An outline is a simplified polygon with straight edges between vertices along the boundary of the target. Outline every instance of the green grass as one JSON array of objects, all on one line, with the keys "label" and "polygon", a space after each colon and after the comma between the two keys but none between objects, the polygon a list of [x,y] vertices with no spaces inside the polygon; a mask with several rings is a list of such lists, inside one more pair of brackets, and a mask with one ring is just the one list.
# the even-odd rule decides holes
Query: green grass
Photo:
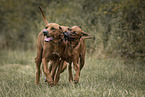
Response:
[{"label": "green grass", "polygon": [[69,83],[68,78],[68,74],[67,69],[62,75],[61,73],[61,78],[58,85],[54,86],[55,87],[50,88],[47,83],[44,82],[44,75],[41,76],[41,80],[40,85],[35,85],[35,68],[34,59],[36,55],[36,52],[27,51],[11,51],[1,50],[0,53],[0,59],[1,57],[0,64],[0,97],[144,97],[145,93],[145,66],[143,62],[135,60],[131,61],[126,61],[128,62],[115,58],[117,59],[98,59],[94,57],[92,57],[86,56],[86,61],[85,66],[81,72],[80,81],[78,85],[76,85]]}]

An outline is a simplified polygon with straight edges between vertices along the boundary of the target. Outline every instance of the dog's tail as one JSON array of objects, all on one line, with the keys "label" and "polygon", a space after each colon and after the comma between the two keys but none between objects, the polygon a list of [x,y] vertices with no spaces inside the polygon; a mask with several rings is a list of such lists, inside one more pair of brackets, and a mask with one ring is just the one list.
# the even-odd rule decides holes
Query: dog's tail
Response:
[{"label": "dog's tail", "polygon": [[48,22],[40,6],[39,8],[44,19],[45,24],[46,24],[47,26]]}]

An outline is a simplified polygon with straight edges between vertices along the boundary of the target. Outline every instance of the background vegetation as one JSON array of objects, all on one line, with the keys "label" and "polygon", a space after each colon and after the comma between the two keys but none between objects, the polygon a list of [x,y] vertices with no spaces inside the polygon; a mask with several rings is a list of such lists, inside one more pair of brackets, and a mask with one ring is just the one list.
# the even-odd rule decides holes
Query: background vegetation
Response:
[{"label": "background vegetation", "polygon": [[36,50],[36,39],[39,32],[43,29],[45,25],[43,19],[39,10],[37,6],[41,6],[44,11],[47,18],[49,22],[55,22],[61,25],[69,26],[78,25],[82,26],[82,29],[88,33],[92,34],[95,38],[92,40],[87,40],[87,50],[91,55],[91,53],[96,55],[96,57],[101,56],[120,56],[126,58],[135,58],[144,59],[145,53],[145,21],[145,4],[144,0],[54,0],[43,0],[39,1],[35,0],[1,0],[0,3],[0,49],[23,50]]},{"label": "background vegetation", "polygon": [[[145,63],[144,65],[145,57],[145,5],[145,0],[0,0],[0,97],[58,97],[103,97],[145,97]],[[38,33],[42,30],[45,26],[42,16],[37,6],[41,6],[49,22],[55,22],[61,25],[68,26],[80,25],[84,31],[92,35],[94,38],[90,40],[86,40],[87,51],[86,58],[85,66],[81,72],[80,81],[78,85],[74,85],[68,82],[68,74],[67,70],[62,74],[60,79],[59,84],[52,88],[48,87],[47,83],[44,82],[44,75],[41,76],[41,84],[38,86],[35,85],[35,64],[34,59],[36,56],[36,41]]]}]

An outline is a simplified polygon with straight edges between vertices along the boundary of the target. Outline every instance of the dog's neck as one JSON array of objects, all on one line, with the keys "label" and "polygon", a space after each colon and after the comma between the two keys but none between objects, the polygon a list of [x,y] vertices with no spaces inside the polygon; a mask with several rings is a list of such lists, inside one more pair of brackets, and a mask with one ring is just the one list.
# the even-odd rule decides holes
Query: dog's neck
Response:
[{"label": "dog's neck", "polygon": [[79,38],[77,39],[76,39],[72,41],[68,41],[67,45],[71,48],[75,48],[80,42],[80,38]]},{"label": "dog's neck", "polygon": [[53,39],[52,42],[56,44],[61,44],[59,43],[63,42],[63,39],[60,34],[59,37]]},{"label": "dog's neck", "polygon": [[59,39],[55,40],[55,39],[51,41],[55,44],[60,44],[63,40],[64,39]]},{"label": "dog's neck", "polygon": [[65,45],[65,49],[64,53],[63,58],[69,62],[71,59],[73,54],[73,50],[76,50],[74,49],[80,47],[80,38],[79,40],[74,42],[75,43],[68,41],[67,41]]}]

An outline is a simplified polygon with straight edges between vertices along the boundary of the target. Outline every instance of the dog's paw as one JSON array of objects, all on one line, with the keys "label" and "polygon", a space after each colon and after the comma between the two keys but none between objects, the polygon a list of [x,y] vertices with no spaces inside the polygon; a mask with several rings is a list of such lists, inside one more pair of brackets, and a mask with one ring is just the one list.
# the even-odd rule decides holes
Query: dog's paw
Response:
[{"label": "dog's paw", "polygon": [[51,83],[50,82],[49,87],[53,87],[54,85],[54,83]]},{"label": "dog's paw", "polygon": [[74,79],[74,83],[77,84],[78,82],[79,81],[75,81]]}]

